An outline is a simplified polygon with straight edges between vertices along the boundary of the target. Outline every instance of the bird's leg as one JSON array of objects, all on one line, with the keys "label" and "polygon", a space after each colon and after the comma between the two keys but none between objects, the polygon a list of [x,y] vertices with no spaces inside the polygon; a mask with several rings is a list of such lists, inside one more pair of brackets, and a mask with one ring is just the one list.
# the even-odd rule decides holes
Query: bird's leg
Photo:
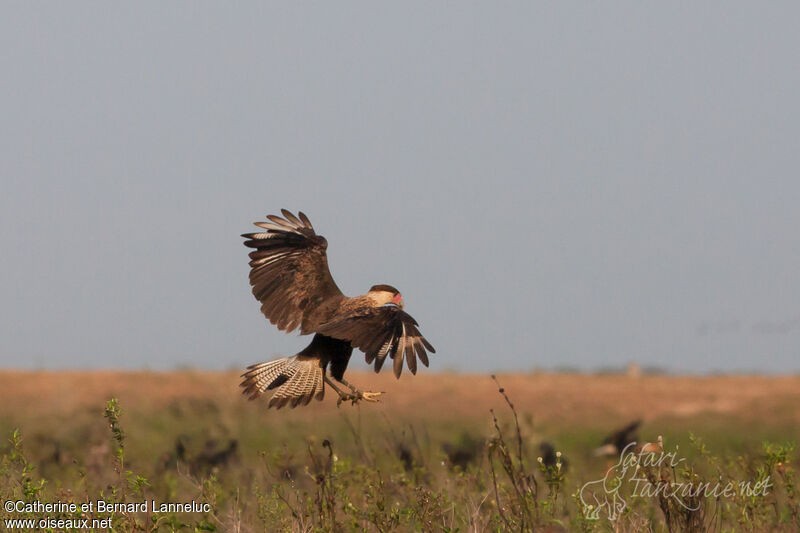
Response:
[{"label": "bird's leg", "polygon": [[331,381],[326,372],[323,376],[325,382],[335,390],[339,396],[337,402],[337,406],[341,404],[344,401],[350,401],[354,404],[361,400],[372,402],[376,402],[379,400],[375,397],[383,393],[366,392],[366,393],[360,391],[346,382],[341,382],[350,388],[353,392],[350,394],[345,393]]},{"label": "bird's leg", "polygon": [[377,397],[385,393],[383,392],[361,391],[352,385],[348,382],[343,378],[335,378],[341,383],[348,387],[352,392],[356,396],[360,399],[370,402],[377,402],[379,401]]},{"label": "bird's leg", "polygon": [[335,379],[349,388],[354,394],[358,392],[358,389],[352,385],[348,382],[342,377],[343,378],[333,378]]},{"label": "bird's leg", "polygon": [[343,401],[352,400],[355,402],[355,395],[351,394],[346,394],[335,385],[329,378],[326,371],[323,375],[324,382],[328,384],[339,395],[339,399],[337,401],[337,406],[341,404]]}]

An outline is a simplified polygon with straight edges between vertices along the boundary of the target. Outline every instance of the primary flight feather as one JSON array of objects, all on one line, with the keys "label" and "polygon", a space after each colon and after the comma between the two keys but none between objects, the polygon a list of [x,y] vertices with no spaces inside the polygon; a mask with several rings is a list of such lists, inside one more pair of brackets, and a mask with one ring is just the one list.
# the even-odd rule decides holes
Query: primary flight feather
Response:
[{"label": "primary flight feather", "polygon": [[[322,400],[326,383],[339,394],[339,401],[375,401],[379,393],[359,391],[343,378],[353,347],[365,352],[367,363],[374,363],[375,372],[380,371],[387,357],[393,360],[394,375],[400,377],[404,361],[413,375],[417,369],[417,359],[428,367],[428,352],[435,353],[433,346],[423,337],[414,318],[404,311],[403,297],[398,290],[387,284],[374,285],[363,296],[347,297],[340,291],[329,271],[326,252],[327,240],[316,233],[308,217],[300,211],[296,216],[283,208],[282,217],[267,214],[268,221],[254,223],[265,232],[243,234],[246,246],[255,250],[250,253],[250,282],[253,294],[261,304],[261,311],[269,321],[283,331],[290,332],[299,328],[301,334],[315,334],[310,344],[295,356],[250,366],[243,375],[243,393],[253,400],[268,391],[274,391],[268,405],[276,407],[306,405],[314,398]],[[352,392],[346,394],[329,378],[328,374]]]}]

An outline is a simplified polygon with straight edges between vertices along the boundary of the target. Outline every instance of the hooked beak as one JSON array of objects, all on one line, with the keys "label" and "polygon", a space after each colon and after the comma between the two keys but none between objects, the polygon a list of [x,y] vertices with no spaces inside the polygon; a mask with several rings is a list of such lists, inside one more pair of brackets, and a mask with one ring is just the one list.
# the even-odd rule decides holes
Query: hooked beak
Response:
[{"label": "hooked beak", "polygon": [[404,307],[404,303],[402,297],[402,295],[398,293],[393,297],[392,302],[393,303],[397,305],[402,309]]}]

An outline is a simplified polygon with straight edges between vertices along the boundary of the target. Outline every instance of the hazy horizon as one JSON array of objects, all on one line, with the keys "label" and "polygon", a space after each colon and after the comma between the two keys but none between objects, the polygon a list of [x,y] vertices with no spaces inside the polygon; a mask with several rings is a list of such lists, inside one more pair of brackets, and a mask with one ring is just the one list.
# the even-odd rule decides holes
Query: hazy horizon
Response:
[{"label": "hazy horizon", "polygon": [[[436,352],[430,370],[467,372],[623,368],[630,362],[677,372],[800,372],[800,178],[800,37],[795,27],[800,5],[744,3],[645,5],[495,4],[178,4],[7,4],[0,25],[2,192],[0,196],[0,368],[233,368],[300,351],[311,339],[281,333],[264,319],[247,283],[247,251],[240,236],[268,213],[303,210],[328,242],[329,268],[343,292],[356,296],[378,282],[396,285]],[[350,368],[366,369],[362,354],[354,354]]]}]

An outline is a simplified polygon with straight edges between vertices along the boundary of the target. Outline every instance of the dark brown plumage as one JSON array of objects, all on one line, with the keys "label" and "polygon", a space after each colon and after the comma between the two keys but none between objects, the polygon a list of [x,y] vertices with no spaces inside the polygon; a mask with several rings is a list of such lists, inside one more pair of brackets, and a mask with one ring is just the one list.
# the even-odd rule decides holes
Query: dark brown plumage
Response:
[{"label": "dark brown plumage", "polygon": [[458,468],[465,470],[472,464],[477,462],[480,458],[485,447],[486,441],[467,432],[463,432],[458,441],[452,443],[446,442],[442,444],[442,449],[446,455],[451,468]]},{"label": "dark brown plumage", "polygon": [[557,452],[554,446],[550,443],[545,441],[541,443],[539,447],[541,455],[542,463],[549,468],[558,468],[560,472],[565,473],[568,467],[568,463],[566,459]]},{"label": "dark brown plumage", "polygon": [[[300,211],[297,216],[284,209],[283,218],[267,214],[268,221],[254,223],[266,232],[243,234],[246,246],[255,249],[250,254],[250,281],[254,295],[261,303],[261,312],[280,329],[289,333],[299,328],[301,334],[316,333],[311,343],[296,356],[250,366],[241,385],[248,397],[253,400],[268,390],[275,390],[268,406],[275,407],[306,405],[314,398],[322,400],[326,383],[339,393],[339,400],[374,401],[378,393],[360,392],[345,381],[343,376],[354,347],[363,350],[368,363],[374,363],[375,372],[380,371],[387,357],[392,358],[394,375],[400,377],[404,361],[413,375],[417,369],[417,358],[428,367],[428,351],[435,353],[433,346],[423,337],[414,318],[405,312],[401,294],[396,288],[385,284],[373,285],[365,295],[349,298],[340,291],[329,271],[326,254],[327,240],[316,233],[308,218]],[[327,372],[335,379],[350,389],[352,394],[343,393],[328,377]]]},{"label": "dark brown plumage", "polygon": [[635,443],[639,440],[637,431],[642,422],[641,420],[635,420],[624,427],[616,430],[605,438],[602,446],[596,449],[594,455],[603,455],[618,456],[631,443]]}]

